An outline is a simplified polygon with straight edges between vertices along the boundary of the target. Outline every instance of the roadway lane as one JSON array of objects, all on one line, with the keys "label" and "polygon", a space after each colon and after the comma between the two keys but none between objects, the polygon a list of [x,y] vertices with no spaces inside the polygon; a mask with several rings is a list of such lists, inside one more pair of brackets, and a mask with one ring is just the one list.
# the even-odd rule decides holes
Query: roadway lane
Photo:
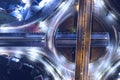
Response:
[{"label": "roadway lane", "polygon": [[117,53],[119,46],[119,42],[118,27],[119,27],[117,21],[118,18],[115,13],[108,9],[108,7],[106,7],[106,5],[104,1],[105,0],[94,0],[94,16],[105,25],[104,28],[106,32],[109,32],[109,35],[110,39],[109,44],[106,48],[106,54],[102,57],[97,60],[96,61],[89,64],[90,78],[92,80],[107,80],[103,77],[106,77],[103,75],[105,75],[107,70],[109,70],[108,67],[112,65],[116,58],[117,56],[118,58],[118,51]]},{"label": "roadway lane", "polygon": [[[77,28],[77,38],[76,53],[76,63],[75,76],[75,80],[89,80],[89,76],[88,71],[89,73],[88,68],[89,67],[88,64],[89,66],[90,53],[91,37],[92,21],[92,13],[93,1],[91,0],[80,0],[78,1],[79,7],[78,14],[78,18],[77,25],[78,23]],[[82,37],[83,38],[83,42],[84,44],[82,48]]]},{"label": "roadway lane", "polygon": [[[26,33],[28,34],[24,33],[18,33],[14,34],[10,33],[1,33],[0,36],[0,46],[25,46],[23,47],[28,46],[32,46],[36,47],[43,46],[45,47],[46,46],[45,35],[44,33]],[[69,34],[63,33],[58,33],[57,35],[56,33],[55,42],[56,47],[75,47],[76,45],[76,34],[74,33]],[[105,33],[95,33],[95,32],[91,34],[91,41],[92,39],[91,43],[91,47],[104,47],[108,46],[109,40],[109,34],[104,32]],[[84,43],[81,44],[84,45]],[[83,38],[82,41],[83,43]]]},{"label": "roadway lane", "polygon": [[[53,60],[52,62],[51,59],[47,53],[49,53],[48,51],[41,47],[34,47],[31,46],[27,47],[1,47],[0,49],[0,72],[2,72],[1,70],[5,70],[3,71],[7,73],[6,74],[1,75],[2,73],[0,75],[0,79],[2,80],[3,78],[3,76],[8,76],[7,74],[8,71],[10,71],[9,75],[8,80],[12,78],[12,80],[29,80],[33,79],[31,80],[64,80],[62,79],[61,79],[61,75],[63,75],[59,72],[61,71],[56,67],[56,63],[55,65]],[[22,79],[20,78],[19,77],[20,77],[25,74],[28,75],[26,76],[31,75],[27,78],[31,78],[29,79],[28,79],[24,77],[21,77],[25,79]],[[19,78],[19,79],[17,79],[17,78]]]},{"label": "roadway lane", "polygon": [[[60,66],[62,66],[62,72],[63,72],[62,74],[63,80],[72,80],[70,79],[74,78],[74,69],[76,68],[72,67],[73,65],[73,63],[71,63],[65,60],[66,61],[62,62],[61,59],[63,56],[62,54],[57,51],[55,44],[55,35],[57,31],[59,24],[63,22],[61,21],[63,21],[72,14],[74,13],[74,5],[73,7],[74,0],[65,0],[61,6],[60,5],[59,10],[56,14],[56,15],[53,16],[52,19],[49,20],[50,23],[48,23],[48,27],[49,25],[46,37],[46,41],[47,45],[48,48],[51,53],[50,56],[53,57],[53,60],[54,58],[59,65]],[[68,75],[69,73],[69,77]]]}]

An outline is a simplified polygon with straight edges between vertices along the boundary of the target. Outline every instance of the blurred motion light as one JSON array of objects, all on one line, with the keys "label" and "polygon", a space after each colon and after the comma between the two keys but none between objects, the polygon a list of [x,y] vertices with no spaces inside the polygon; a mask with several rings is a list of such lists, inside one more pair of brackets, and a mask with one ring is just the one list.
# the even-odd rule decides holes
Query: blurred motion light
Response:
[{"label": "blurred motion light", "polygon": [[43,32],[47,32],[48,28],[47,24],[44,20],[43,22],[39,22],[39,25],[38,25],[41,31]]},{"label": "blurred motion light", "polygon": [[111,65],[111,68],[109,68],[107,73],[104,75],[103,80],[119,80],[120,78],[120,62],[119,61],[115,63],[112,64],[114,65]]},{"label": "blurred motion light", "polygon": [[105,4],[103,0],[94,0],[94,2],[96,6],[97,7],[101,7],[102,8]]},{"label": "blurred motion light", "polygon": [[[1,48],[0,51],[0,62],[1,60],[0,67],[0,80],[62,80],[62,75],[57,67],[55,67],[54,61],[50,60],[50,58],[46,56],[48,54],[44,55],[44,51],[41,51],[41,48],[33,47],[28,48],[28,47],[15,48],[14,46],[14,48],[8,47],[10,48],[6,47],[8,48]],[[18,58],[16,55],[17,54],[21,54],[21,57]],[[3,52],[7,52],[8,54],[9,55],[1,54]],[[7,79],[3,79],[2,77],[4,76],[8,78]],[[24,76],[25,77],[20,77],[20,76]],[[4,75],[1,75],[2,74]]]},{"label": "blurred motion light", "polygon": [[108,20],[110,20],[114,21],[116,19],[116,15],[110,12],[109,13],[107,17],[108,17]]},{"label": "blurred motion light", "polygon": [[[0,16],[0,20],[2,16],[2,14],[5,14],[6,17],[4,18],[10,18],[6,15],[8,15],[14,18],[17,22],[23,22],[24,24],[24,21],[28,21],[27,22],[32,20],[40,18],[41,17],[37,15],[42,15],[43,18],[43,13],[45,17],[46,16],[51,13],[46,14],[45,12],[48,10],[51,10],[51,12],[58,6],[59,2],[62,2],[59,0],[60,1],[52,0],[0,0],[0,13],[2,13]],[[7,22],[12,22],[10,21],[15,22],[11,20]],[[50,7],[52,5],[55,7]],[[0,24],[4,24],[3,23],[0,23]],[[5,25],[6,23],[4,22]]]}]

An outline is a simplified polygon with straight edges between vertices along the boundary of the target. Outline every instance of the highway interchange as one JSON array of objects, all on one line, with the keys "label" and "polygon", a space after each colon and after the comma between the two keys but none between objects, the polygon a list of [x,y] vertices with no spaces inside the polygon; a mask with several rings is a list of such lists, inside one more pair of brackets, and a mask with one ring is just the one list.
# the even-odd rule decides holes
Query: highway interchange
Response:
[{"label": "highway interchange", "polygon": [[[47,56],[53,63],[53,65],[48,62],[49,63],[41,62],[45,65],[49,66],[52,70],[51,72],[48,68],[47,71],[50,72],[53,76],[54,78],[54,80],[74,80],[75,64],[68,61],[61,53],[57,51],[56,46],[56,38],[58,35],[58,40],[61,38],[65,38],[64,35],[60,34],[55,35],[60,24],[67,18],[75,13],[75,9],[74,0],[63,0],[65,1],[60,0],[48,0],[47,7],[46,5],[44,9],[43,7],[43,12],[41,12],[41,15],[38,15],[29,19],[24,22],[24,20],[19,22],[19,21],[11,23],[4,24],[0,24],[0,32],[3,34],[0,34],[2,36],[0,40],[1,42],[0,46],[14,46],[14,44],[17,46],[30,46],[34,45],[36,47],[26,49],[28,48],[22,49],[24,48],[19,49],[19,47],[14,51],[14,47],[13,48],[2,48],[0,49],[1,53],[7,54],[8,55],[12,55],[11,52],[16,53],[21,53],[18,55],[13,54],[14,56],[19,58],[20,55],[24,55],[23,53],[28,51],[31,50],[35,51],[37,54]],[[111,0],[94,0],[93,9],[93,18],[94,18],[101,22],[104,26],[104,28],[106,35],[105,35],[101,37],[104,41],[107,41],[107,45],[106,43],[105,45],[103,41],[103,46],[106,46],[106,54],[102,57],[93,62],[89,63],[89,72],[90,80],[109,80],[109,76],[118,66],[119,68],[119,56],[120,52],[119,47],[119,29],[120,31],[119,24],[119,14],[115,8],[111,7],[111,4],[108,2]],[[100,37],[97,37],[98,34],[99,36],[99,31],[97,34],[97,31],[95,37],[91,37],[91,39],[94,38],[99,40]],[[16,44],[16,43],[17,39],[15,38],[19,39],[18,42],[21,42],[21,44]],[[74,47],[75,45],[75,34],[73,34],[74,40]],[[37,45],[37,47],[41,46],[40,47],[44,46],[46,48],[36,48]],[[27,53],[27,54],[31,56],[35,55],[35,54]],[[40,33],[41,36],[38,35],[40,34],[30,34],[32,33]],[[34,41],[34,39],[38,39],[33,43],[32,45],[32,41]],[[22,34],[27,32],[29,32],[28,35],[24,34]],[[55,71],[56,72],[59,74],[53,75]],[[15,40],[15,42],[13,42],[13,44],[11,44],[12,40]],[[60,45],[61,41],[59,41],[58,46]],[[36,59],[38,60],[41,58],[37,57]],[[12,36],[14,37],[10,39],[10,36]],[[99,44],[95,43],[97,47]],[[10,19],[12,20],[16,20],[15,17],[14,19]],[[63,36],[64,37],[59,37],[59,35]],[[49,6],[52,5],[52,6],[50,9]],[[10,35],[6,35],[7,32]],[[68,35],[66,36],[70,37],[72,36]],[[6,14],[4,14],[8,16],[10,15]],[[58,71],[53,70],[55,69],[58,70]],[[16,33],[16,35],[14,34],[11,33]],[[33,56],[33,60],[34,62],[34,58]],[[28,43],[27,41],[28,40],[29,40]],[[27,42],[27,44],[25,44],[26,42]],[[106,37],[107,34],[107,39]],[[113,78],[114,80],[114,75]],[[109,38],[108,36],[109,34]]]}]

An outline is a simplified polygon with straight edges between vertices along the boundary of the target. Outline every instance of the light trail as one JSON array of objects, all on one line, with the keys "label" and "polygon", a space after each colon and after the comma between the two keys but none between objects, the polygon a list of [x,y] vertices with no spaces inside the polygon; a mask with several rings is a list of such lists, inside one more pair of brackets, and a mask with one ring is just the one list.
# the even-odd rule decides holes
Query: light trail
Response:
[{"label": "light trail", "polygon": [[[46,51],[45,53],[45,50],[43,48],[33,47],[1,47],[0,50],[0,60],[2,60],[1,58],[2,56],[6,56],[6,57],[11,59],[12,61],[17,62],[17,63],[22,62],[22,64],[24,64],[35,69],[39,68],[37,69],[40,70],[41,72],[38,71],[37,75],[35,76],[33,76],[32,74],[30,75],[36,78],[33,80],[38,80],[39,78],[38,79],[35,77],[40,76],[42,76],[43,80],[48,80],[46,79],[51,80],[63,80],[62,75],[63,77],[63,75],[59,69],[57,65],[57,68],[56,65],[49,55],[48,56]],[[14,65],[11,65],[11,67],[14,67]]]},{"label": "light trail", "polygon": [[74,78],[74,71],[75,67],[74,64],[69,62],[56,50],[55,43],[54,38],[55,40],[55,34],[58,27],[60,23],[66,19],[66,18],[72,14],[73,14],[73,6],[72,5],[74,1],[72,0],[67,0],[63,3],[66,5],[62,6],[61,7],[57,14],[50,20],[49,27],[47,34],[47,41],[46,39],[48,48],[50,50],[51,54],[50,54],[53,59],[54,61],[55,59],[57,66],[58,64],[58,67],[61,71],[63,75],[62,78],[63,76],[63,80],[70,80]]},{"label": "light trail", "polygon": [[[89,72],[90,76],[90,80],[107,80],[105,79],[109,80],[105,77],[107,77],[106,74],[107,74],[106,72],[110,70],[111,69],[112,69],[111,65],[115,63],[113,62],[116,62],[116,58],[118,61],[118,51],[117,53],[118,49],[119,45],[118,46],[119,42],[119,37],[117,28],[118,26],[117,27],[116,17],[115,19],[116,15],[112,15],[111,12],[111,10],[110,12],[107,8],[106,10],[105,4],[103,7],[100,7],[96,5],[98,3],[94,4],[94,15],[98,17],[96,18],[99,18],[105,26],[104,25],[105,31],[109,32],[109,38],[110,36],[109,44],[106,48],[106,54],[102,57],[101,57],[95,61],[90,63],[89,66],[90,74]],[[96,2],[100,0],[95,0]],[[103,13],[98,13],[101,12]]]}]

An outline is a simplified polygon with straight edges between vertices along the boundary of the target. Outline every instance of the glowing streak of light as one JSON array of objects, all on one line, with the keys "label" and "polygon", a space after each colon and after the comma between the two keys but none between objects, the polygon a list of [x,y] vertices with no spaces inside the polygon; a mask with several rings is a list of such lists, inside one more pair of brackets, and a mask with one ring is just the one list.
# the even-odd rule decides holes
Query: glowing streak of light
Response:
[{"label": "glowing streak of light", "polygon": [[116,20],[117,19],[116,15],[110,12],[109,13],[106,18],[107,18],[108,21],[112,21],[112,22]]},{"label": "glowing streak of light", "polygon": [[60,6],[57,8],[61,9],[66,3],[67,2],[62,2]]},{"label": "glowing streak of light", "polygon": [[[103,79],[106,80],[107,78],[108,77],[114,74],[115,74],[115,73],[117,69],[120,65],[120,62],[119,61],[115,63],[111,63],[111,65],[107,68],[106,72],[107,73],[102,75],[105,75]],[[119,77],[119,74],[118,75]]]},{"label": "glowing streak of light", "polygon": [[39,4],[40,9],[41,8],[45,6],[46,4],[50,4],[48,3],[55,1],[53,0],[42,0]]},{"label": "glowing streak of light", "polygon": [[[73,0],[68,0],[68,2],[66,2],[66,5],[62,7],[58,13],[57,12],[57,16],[56,14],[55,16],[52,20],[50,24],[50,26],[47,34],[48,36],[48,47],[49,47],[52,52],[53,50],[53,52],[57,58],[57,53],[55,49],[54,44],[51,40],[54,40],[52,39],[54,35],[54,33],[56,30],[62,17],[64,17],[65,12],[68,10]],[[52,43],[51,44],[51,42],[52,42]],[[52,46],[51,47],[51,45],[52,45]]]},{"label": "glowing streak of light", "polygon": [[[116,20],[116,17],[113,13],[109,12],[110,13],[106,16],[105,17],[105,18],[102,16],[103,17],[99,16],[103,14],[99,13],[102,11],[106,14],[106,12],[104,10],[104,1],[102,0],[94,0],[95,2],[94,7],[95,11],[95,15],[97,15],[97,16],[102,18],[100,18],[101,20],[106,19],[107,19],[108,23],[107,22],[105,23],[109,24],[110,21],[113,25],[109,25],[106,27],[109,29],[113,28],[111,29],[114,31],[109,33],[113,35],[110,35],[110,36],[113,41],[111,41],[110,39],[109,44],[106,48],[106,54],[102,57],[101,57],[97,60],[89,64],[89,68],[90,72],[89,74],[91,75],[91,80],[101,80],[101,79],[107,70],[109,70],[113,68],[110,66],[114,61],[116,59],[120,56],[118,54],[119,52],[118,48],[117,50],[118,45],[117,47],[118,42],[117,39],[118,41],[118,36],[117,31],[114,25],[115,25],[114,20],[115,18]],[[106,80],[105,78],[104,80]]]},{"label": "glowing streak of light", "polygon": [[118,36],[116,28],[113,26],[112,25],[113,32],[112,32],[114,36],[114,43],[112,42],[110,42],[108,46],[106,48],[106,54],[102,57],[96,61],[89,65],[91,66],[89,68],[92,74],[92,79],[95,80],[101,80],[101,79],[107,70],[109,70],[113,67],[110,66],[114,61],[116,58],[115,54],[116,56],[117,52],[118,48],[117,50],[118,45],[117,47],[118,42],[117,39],[118,41]]},{"label": "glowing streak of light", "polygon": [[44,32],[45,34],[47,32],[48,28],[46,24],[47,24],[46,21],[42,21],[44,22],[39,22],[39,25],[38,25],[40,29],[40,31]]},{"label": "glowing streak of light", "polygon": [[[51,56],[56,62],[56,64],[59,66],[57,66],[60,71],[62,72],[63,76],[61,76],[65,78],[62,80],[70,80],[72,77],[73,79],[74,71],[73,67],[76,68],[73,66],[72,68],[72,65],[74,64],[67,62],[68,61],[64,58],[65,59],[61,58],[60,59],[61,55],[59,55],[55,47],[54,40],[54,36],[57,29],[61,21],[61,20],[65,15],[67,11],[71,9],[71,7],[73,0],[67,0],[69,1],[65,1],[62,5],[60,8],[59,12],[53,17],[49,25],[50,26],[48,30],[47,37],[48,47],[50,50],[50,51],[55,55]],[[64,3],[66,5],[63,6]],[[70,74],[69,76],[68,78],[68,74]]]},{"label": "glowing streak of light", "polygon": [[[13,57],[12,60],[16,62],[20,61],[18,60],[22,58],[15,57],[17,58],[13,58],[16,56],[14,55],[18,53],[22,55],[20,56],[25,56],[31,61],[35,63],[37,61],[38,63],[38,60],[40,64],[41,62],[43,66],[44,65],[43,69],[44,68],[46,72],[47,73],[48,73],[53,76],[54,80],[63,80],[61,76],[62,76],[62,74],[60,70],[54,65],[55,64],[51,62],[50,57],[46,55],[47,53],[43,51],[42,50],[41,48],[31,47],[24,47],[18,48],[20,47],[16,48],[13,48],[15,47],[11,48],[7,47],[9,48],[1,48],[0,53],[4,52],[3,51],[8,53],[9,55],[9,56]],[[46,80],[50,78],[44,77],[43,76],[44,80]],[[34,60],[30,59],[32,58],[36,59]],[[40,68],[42,67],[40,66],[39,66]],[[0,55],[2,55],[1,53]]]},{"label": "glowing streak of light", "polygon": [[105,0],[94,0],[94,3],[96,7],[103,8],[105,4],[104,1]]},{"label": "glowing streak of light", "polygon": [[[13,30],[14,33],[14,30],[19,30],[19,29],[22,29],[31,26],[32,24],[35,24],[35,23],[40,21],[40,19],[37,19],[29,23],[29,24],[19,25],[19,24],[17,26],[13,26],[8,23],[8,24],[2,24],[2,25],[0,25],[0,29],[2,32],[6,32],[10,30]],[[20,9],[21,11],[24,11],[23,13],[29,9],[32,4],[31,2],[31,0],[22,0],[23,3],[25,3],[25,6],[23,7],[23,9],[20,8],[15,9],[16,10],[9,14],[14,14],[14,16],[16,16],[19,19],[20,22],[23,19],[23,16],[24,14],[20,14],[20,12],[19,9]],[[44,5],[45,6],[43,3],[47,3],[47,6],[49,3],[52,3],[54,0],[43,0],[40,2],[39,5]],[[41,3],[41,2],[43,2]],[[39,7],[39,6],[38,6]]]}]

